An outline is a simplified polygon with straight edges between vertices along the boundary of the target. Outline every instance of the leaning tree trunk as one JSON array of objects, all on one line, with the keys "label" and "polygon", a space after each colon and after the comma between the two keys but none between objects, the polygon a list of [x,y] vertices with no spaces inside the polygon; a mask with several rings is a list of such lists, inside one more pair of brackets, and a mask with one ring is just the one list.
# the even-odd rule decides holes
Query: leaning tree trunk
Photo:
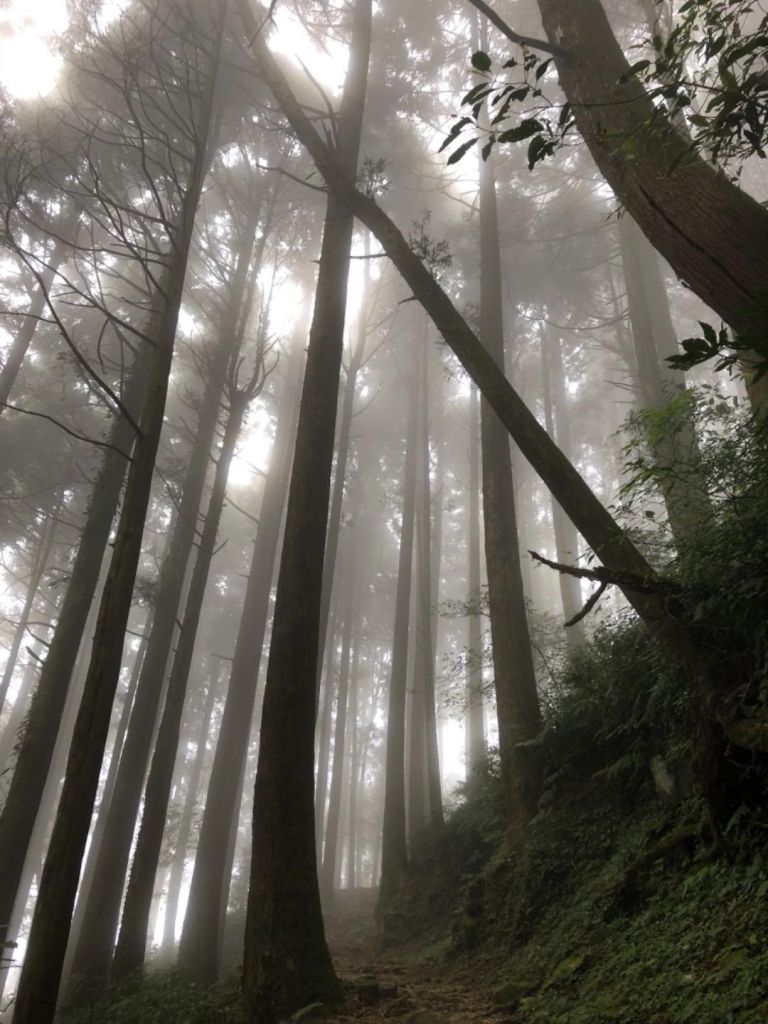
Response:
[{"label": "leaning tree trunk", "polygon": [[[121,924],[112,967],[112,977],[118,981],[143,966],[155,876],[159,862],[189,677],[206,588],[226,495],[227,480],[236,446],[251,396],[249,392],[231,388],[229,396],[229,410],[207,512],[200,539],[166,694],[165,702],[145,791],[144,806],[124,902]],[[233,361],[239,348],[236,344]]]},{"label": "leaning tree trunk", "polygon": [[[513,840],[523,835],[538,798],[538,780],[535,767],[519,751],[519,745],[534,738],[541,726],[541,720],[520,561],[509,438],[507,431],[487,402],[483,400],[481,409],[482,484],[485,546],[501,768],[508,810],[508,832]],[[496,189],[492,158],[480,166],[480,215],[481,333],[485,346],[500,368],[504,367],[503,303]]]},{"label": "leaning tree trunk", "polygon": [[416,391],[412,384],[408,392],[408,416],[402,490],[403,496],[389,692],[388,700],[384,803],[382,833],[382,856],[380,893],[377,914],[382,922],[408,868],[406,829],[405,764],[405,733],[410,612],[415,521],[417,456],[416,433],[418,420]]},{"label": "leaning tree trunk", "polygon": [[230,838],[240,807],[240,793],[252,727],[257,685],[277,548],[289,474],[289,453],[294,433],[297,381],[300,368],[291,360],[286,387],[281,399],[274,445],[264,488],[257,532],[228,687],[207,793],[179,950],[179,965],[201,984],[213,984],[218,974],[220,954],[218,939],[220,922],[229,886],[226,870]]},{"label": "leaning tree trunk", "polygon": [[[331,194],[328,201],[314,312],[293,464],[265,690],[253,814],[253,847],[246,929],[244,972],[246,1004],[255,1020],[267,1024],[314,1001],[334,1000],[340,992],[325,939],[317,874],[314,819],[314,747],[318,637],[326,531],[353,222],[351,213]],[[346,174],[354,177],[358,160],[370,48],[371,0],[356,0],[348,68],[338,121],[340,156]]]},{"label": "leaning tree trunk", "polygon": [[[768,326],[768,211],[695,152],[673,125],[663,123],[663,116],[631,71],[599,0],[537,0],[549,40],[563,50],[554,57],[560,81],[579,128],[600,171],[649,240],[686,284],[731,327],[748,339],[762,339]],[[753,404],[760,411],[768,394],[768,374],[749,388]],[[634,142],[631,159],[627,159],[627,142]]]},{"label": "leaning tree trunk", "polygon": [[53,1019],[81,865],[89,828],[120,670],[124,637],[130,608],[163,419],[177,323],[195,217],[205,169],[203,146],[197,156],[183,206],[174,252],[165,283],[165,301],[154,343],[148,385],[137,437],[134,442],[123,504],[96,628],[93,651],[73,737],[64,784],[42,876],[15,1007],[15,1024],[49,1024]]},{"label": "leaning tree trunk", "polygon": [[99,815],[106,815],[103,843],[97,852],[91,885],[79,898],[86,900],[67,987],[66,1004],[74,1006],[103,989],[109,970],[135,826],[162,693],[162,683],[176,625],[177,614],[195,534],[226,373],[235,342],[259,212],[253,208],[245,228],[218,341],[209,369],[195,438],[186,473],[177,519],[161,572],[154,618],[111,803],[103,807]]},{"label": "leaning tree trunk", "polygon": [[[128,463],[122,452],[130,450],[134,432],[128,418],[120,416],[109,435],[110,445],[95,482],[86,520],[57,623],[31,704],[21,739],[15,768],[0,820],[0,940],[5,938],[4,926],[10,919],[43,791],[45,786],[77,656],[92,603]],[[130,411],[137,409],[147,386],[147,358],[141,353],[130,375],[123,402]]]}]

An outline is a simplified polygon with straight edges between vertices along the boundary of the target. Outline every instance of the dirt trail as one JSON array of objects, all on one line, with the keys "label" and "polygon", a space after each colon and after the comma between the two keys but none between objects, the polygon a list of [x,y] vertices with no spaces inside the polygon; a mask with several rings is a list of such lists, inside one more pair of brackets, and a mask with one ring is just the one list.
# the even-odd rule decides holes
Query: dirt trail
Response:
[{"label": "dirt trail", "polygon": [[338,972],[344,983],[347,996],[345,1006],[329,1021],[362,1024],[385,1021],[395,1024],[503,1024],[498,1012],[494,1011],[487,994],[478,981],[441,963],[419,963],[413,949],[403,951],[396,949],[377,951],[373,912],[377,893],[371,889],[338,893],[333,913],[327,921],[328,937]]}]

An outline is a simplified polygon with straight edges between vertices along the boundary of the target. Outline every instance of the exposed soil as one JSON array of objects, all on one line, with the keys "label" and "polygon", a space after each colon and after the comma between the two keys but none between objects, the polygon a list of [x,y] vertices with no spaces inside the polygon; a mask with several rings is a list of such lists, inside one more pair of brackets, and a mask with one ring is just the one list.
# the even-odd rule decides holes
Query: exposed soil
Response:
[{"label": "exposed soil", "polygon": [[443,963],[438,955],[432,960],[407,946],[382,950],[377,949],[374,909],[377,893],[374,889],[338,893],[334,909],[327,921],[328,937],[337,970],[344,983],[347,996],[344,1007],[327,1020],[338,1022],[354,1021],[359,1023],[393,1021],[397,1024],[502,1024],[503,1018],[495,1013],[480,979],[469,976],[468,970]]}]

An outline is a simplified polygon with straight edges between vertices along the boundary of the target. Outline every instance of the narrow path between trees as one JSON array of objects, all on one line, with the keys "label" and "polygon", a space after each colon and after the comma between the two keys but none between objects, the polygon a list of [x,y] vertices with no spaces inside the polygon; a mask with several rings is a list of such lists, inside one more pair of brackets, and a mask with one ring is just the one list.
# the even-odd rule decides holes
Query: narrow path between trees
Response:
[{"label": "narrow path between trees", "polygon": [[343,1008],[328,1020],[337,1024],[354,1021],[362,1024],[390,1020],[406,1024],[506,1024],[492,1006],[487,990],[483,989],[481,981],[467,976],[459,969],[441,963],[438,956],[429,958],[429,950],[412,947],[377,950],[375,926],[373,916],[377,890],[361,890],[337,892],[334,909],[327,919],[328,938],[338,972],[344,983],[347,997]]}]

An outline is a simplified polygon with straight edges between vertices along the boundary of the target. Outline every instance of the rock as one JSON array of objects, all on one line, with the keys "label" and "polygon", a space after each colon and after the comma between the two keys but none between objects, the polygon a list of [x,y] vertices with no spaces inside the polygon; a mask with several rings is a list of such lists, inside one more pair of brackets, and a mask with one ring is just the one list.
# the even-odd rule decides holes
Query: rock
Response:
[{"label": "rock", "polygon": [[494,990],[492,997],[494,1004],[511,1009],[517,1006],[522,999],[532,994],[539,986],[537,981],[529,978],[519,978],[507,981]]}]

